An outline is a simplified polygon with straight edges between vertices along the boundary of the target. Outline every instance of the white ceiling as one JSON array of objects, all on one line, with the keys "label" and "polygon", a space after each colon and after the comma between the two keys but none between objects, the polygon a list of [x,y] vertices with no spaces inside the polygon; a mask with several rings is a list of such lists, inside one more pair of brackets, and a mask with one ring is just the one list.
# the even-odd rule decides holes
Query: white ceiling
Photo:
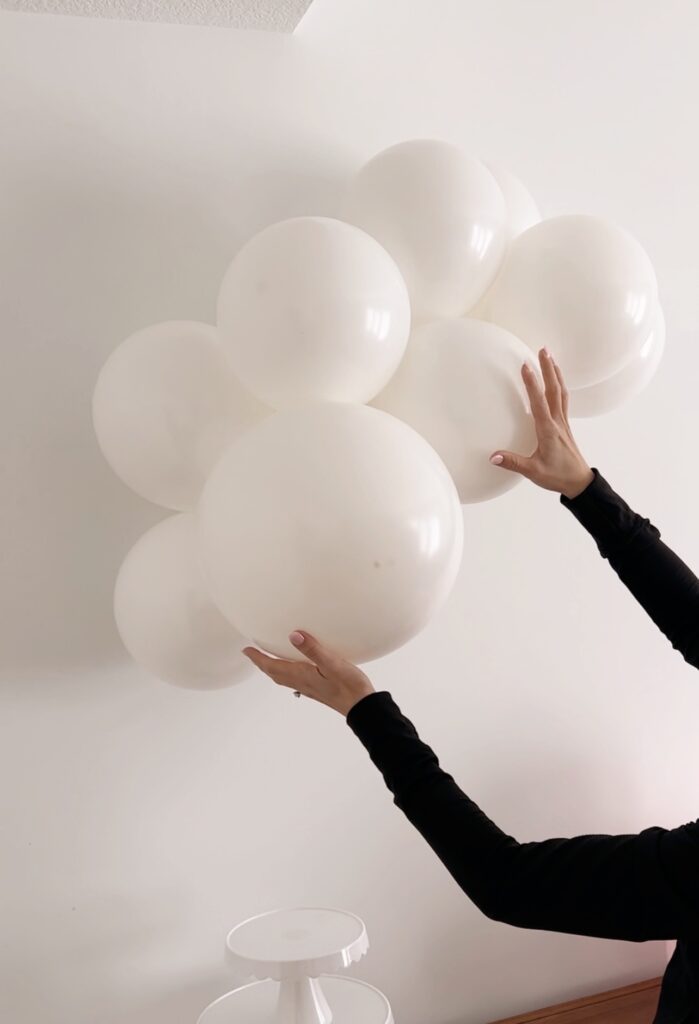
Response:
[{"label": "white ceiling", "polygon": [[293,32],[313,0],[0,0],[0,7],[12,11],[147,21],[174,22],[244,29],[257,29],[289,33]]}]

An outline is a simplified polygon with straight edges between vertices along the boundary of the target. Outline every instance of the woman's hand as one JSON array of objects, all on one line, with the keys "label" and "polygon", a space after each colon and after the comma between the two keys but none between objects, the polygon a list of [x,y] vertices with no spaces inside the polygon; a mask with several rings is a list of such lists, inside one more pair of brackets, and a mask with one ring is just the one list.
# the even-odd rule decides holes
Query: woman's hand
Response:
[{"label": "woman's hand", "polygon": [[268,656],[253,647],[246,647],[243,652],[255,665],[276,683],[317,701],[346,716],[354,705],[365,696],[375,691],[368,677],[358,668],[323,646],[308,633],[297,631],[290,634],[290,641],[310,660],[305,662],[291,661]]},{"label": "woman's hand", "polygon": [[542,391],[534,371],[525,363],[522,369],[522,375],[529,398],[537,435],[538,447],[532,456],[503,451],[495,452],[490,459],[491,463],[520,474],[543,488],[558,492],[572,499],[581,493],[592,482],[594,475],[575,442],[568,420],[568,394],[561,371],[546,348],[538,353],[545,387]]}]

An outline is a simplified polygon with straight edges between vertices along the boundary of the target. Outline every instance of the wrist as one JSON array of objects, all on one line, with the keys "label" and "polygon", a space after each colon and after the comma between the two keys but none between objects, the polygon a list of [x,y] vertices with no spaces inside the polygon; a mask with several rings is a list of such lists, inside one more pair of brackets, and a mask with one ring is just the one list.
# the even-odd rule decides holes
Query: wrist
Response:
[{"label": "wrist", "polygon": [[352,709],[357,704],[367,696],[377,692],[372,685],[369,684],[360,690],[355,691],[350,695],[337,707],[337,710],[346,717]]},{"label": "wrist", "polygon": [[565,497],[570,500],[577,498],[594,480],[594,474],[591,468],[585,467],[586,468],[569,481],[560,489],[560,493]]}]

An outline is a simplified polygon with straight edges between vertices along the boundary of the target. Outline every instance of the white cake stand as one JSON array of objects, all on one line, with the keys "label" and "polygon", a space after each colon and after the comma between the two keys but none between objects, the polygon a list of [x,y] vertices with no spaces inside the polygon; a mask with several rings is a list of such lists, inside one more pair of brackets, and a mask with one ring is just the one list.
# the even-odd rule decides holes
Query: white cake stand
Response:
[{"label": "white cake stand", "polygon": [[[281,1019],[305,1024],[307,1017],[278,1017],[279,1007],[280,986],[273,980],[252,982],[224,995],[210,1005],[199,1018],[197,1024],[276,1024]],[[333,1024],[394,1024],[390,1004],[383,994],[371,986],[359,980],[335,976],[323,976],[323,990],[331,1015],[328,1019]],[[318,1020],[317,1016],[309,1020]]]},{"label": "white cake stand", "polygon": [[248,919],[231,931],[226,940],[227,961],[239,976],[256,980],[223,996],[204,1011],[197,1024],[352,1024],[393,1024],[390,1005],[382,993],[361,981],[336,976],[324,977],[322,989],[318,977],[331,975],[357,961],[367,952],[369,944],[365,927],[360,918],[345,911],[325,908],[296,908],[273,911]]}]

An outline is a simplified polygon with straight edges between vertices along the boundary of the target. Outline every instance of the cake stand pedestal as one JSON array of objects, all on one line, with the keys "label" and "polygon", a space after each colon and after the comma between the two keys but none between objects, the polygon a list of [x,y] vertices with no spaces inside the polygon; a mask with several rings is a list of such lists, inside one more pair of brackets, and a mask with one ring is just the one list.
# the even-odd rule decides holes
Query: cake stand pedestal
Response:
[{"label": "cake stand pedestal", "polygon": [[226,940],[226,959],[239,976],[255,980],[228,993],[210,1005],[199,1018],[198,1024],[393,1024],[390,1006],[385,996],[376,989],[359,980],[336,976],[336,972],[359,960],[366,952],[369,945],[365,927],[361,919],[345,911],[322,908],[298,908],[273,911],[244,921],[230,932]]}]

